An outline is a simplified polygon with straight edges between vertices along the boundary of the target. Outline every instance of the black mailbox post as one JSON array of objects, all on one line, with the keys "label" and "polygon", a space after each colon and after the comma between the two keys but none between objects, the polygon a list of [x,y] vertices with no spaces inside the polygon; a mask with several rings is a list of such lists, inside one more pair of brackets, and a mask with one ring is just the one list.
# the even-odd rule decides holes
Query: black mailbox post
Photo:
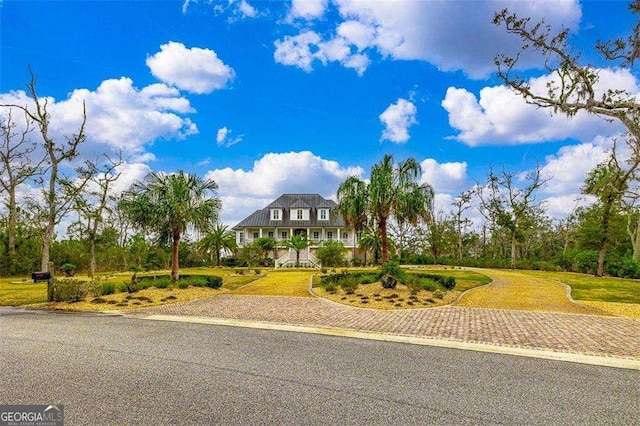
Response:
[{"label": "black mailbox post", "polygon": [[42,281],[49,281],[51,278],[51,273],[48,271],[41,271],[37,272],[34,272],[30,275],[35,284],[36,283]]},{"label": "black mailbox post", "polygon": [[54,288],[53,277],[51,271],[53,268],[53,263],[49,261],[48,265],[49,271],[42,271],[34,272],[30,275],[34,283],[42,281],[47,281],[47,300],[50,302],[54,300]]}]

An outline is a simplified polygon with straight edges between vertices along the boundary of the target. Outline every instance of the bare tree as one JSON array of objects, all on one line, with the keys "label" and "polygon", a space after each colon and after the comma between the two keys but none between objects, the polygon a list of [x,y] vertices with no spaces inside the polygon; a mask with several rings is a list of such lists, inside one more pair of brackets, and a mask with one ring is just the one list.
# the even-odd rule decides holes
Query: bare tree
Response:
[{"label": "bare tree", "polygon": [[101,165],[94,163],[86,162],[86,168],[89,173],[89,181],[86,190],[78,195],[74,202],[74,209],[79,212],[80,217],[86,219],[86,231],[89,243],[89,249],[90,259],[88,276],[93,277],[96,271],[96,255],[95,251],[96,239],[100,228],[104,220],[103,216],[111,210],[110,204],[116,200],[111,193],[114,184],[122,174],[116,170],[123,162],[121,154],[119,152],[117,158],[112,158],[105,154],[104,156],[106,161]]},{"label": "bare tree", "polygon": [[30,134],[34,129],[32,121],[26,113],[24,127],[18,125],[13,118],[13,110],[9,107],[6,118],[0,117],[0,192],[7,192],[8,196],[7,207],[8,211],[7,230],[7,243],[10,275],[15,273],[16,259],[16,243],[18,210],[16,190],[19,185],[40,173],[44,158],[37,159],[32,156],[38,145],[30,140]]},{"label": "bare tree", "polygon": [[[599,75],[598,69],[591,65],[580,63],[580,56],[568,43],[569,28],[564,28],[556,33],[542,21],[535,23],[530,22],[530,18],[521,18],[505,9],[494,15],[494,24],[505,27],[506,31],[521,38],[523,42],[521,52],[514,56],[500,54],[496,56],[495,61],[499,77],[528,103],[571,117],[579,112],[583,111],[621,122],[626,128],[637,144],[640,140],[640,103],[635,93],[619,89],[598,90]],[[640,44],[639,32],[640,21],[634,27],[630,36],[605,42],[598,42],[596,49],[607,60],[620,67],[631,66],[638,55]],[[522,53],[532,50],[541,53],[544,59],[544,67],[552,78],[543,92],[535,91],[528,82],[515,71]],[[640,0],[634,0],[630,6],[632,13],[637,14],[640,10]]]},{"label": "bare tree", "polygon": [[518,239],[522,237],[522,232],[526,228],[529,216],[536,214],[541,207],[541,202],[536,201],[536,191],[550,179],[541,177],[541,168],[538,166],[524,177],[525,187],[519,188],[516,181],[518,176],[516,173],[506,171],[504,167],[501,173],[497,174],[490,170],[487,180],[486,186],[477,186],[476,192],[480,200],[481,210],[487,219],[501,228],[507,230],[511,248],[511,268],[516,269],[516,263]]},{"label": "bare tree", "polygon": [[[50,249],[54,234],[55,227],[70,210],[75,198],[82,190],[89,177],[85,175],[79,179],[72,180],[59,169],[65,162],[71,162],[78,154],[78,146],[86,140],[85,128],[87,116],[85,103],[83,102],[81,120],[76,133],[64,137],[64,141],[56,140],[50,130],[50,115],[48,111],[48,100],[39,98],[36,88],[37,84],[37,79],[33,71],[29,67],[30,79],[26,86],[34,105],[30,109],[28,105],[2,105],[21,109],[38,128],[46,154],[45,161],[47,165],[45,172],[45,178],[41,180],[44,203],[43,209],[39,209],[46,224],[42,244],[41,270],[49,270]],[[32,206],[39,207],[35,202]]]},{"label": "bare tree", "polygon": [[454,208],[452,212],[453,220],[457,236],[456,247],[456,256],[458,260],[462,259],[463,239],[464,233],[466,230],[472,223],[470,219],[463,217],[464,212],[470,208],[472,199],[473,192],[471,190],[462,192],[459,196],[455,198],[452,204]]}]

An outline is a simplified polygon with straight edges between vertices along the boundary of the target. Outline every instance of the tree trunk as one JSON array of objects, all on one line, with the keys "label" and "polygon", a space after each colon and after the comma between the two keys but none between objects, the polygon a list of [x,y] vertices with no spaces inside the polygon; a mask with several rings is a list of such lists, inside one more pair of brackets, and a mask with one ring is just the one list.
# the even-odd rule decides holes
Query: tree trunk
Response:
[{"label": "tree trunk", "polygon": [[8,244],[9,266],[9,274],[12,275],[16,273],[16,238],[17,218],[16,195],[15,187],[12,185],[9,189],[9,206],[8,229]]},{"label": "tree trunk", "polygon": [[598,277],[602,277],[604,274],[604,264],[606,252],[606,244],[608,237],[609,227],[609,223],[611,212],[611,203],[607,203],[604,208],[602,219],[602,237],[599,245],[598,258],[597,270],[595,275]]},{"label": "tree trunk", "polygon": [[517,245],[516,232],[512,230],[511,241],[511,269],[516,269],[516,251]]},{"label": "tree trunk", "polygon": [[627,225],[627,234],[629,235],[632,245],[633,252],[632,257],[635,262],[640,262],[640,218],[636,219],[634,224],[632,226],[632,221],[634,221],[634,218],[630,211],[628,214]]},{"label": "tree trunk", "polygon": [[386,264],[388,260],[388,255],[387,224],[387,218],[381,218],[378,222],[379,229],[381,234],[382,252],[382,265]]},{"label": "tree trunk", "polygon": [[179,244],[181,235],[179,231],[174,231],[173,235],[172,250],[171,275],[171,282],[176,283],[179,278],[179,272],[178,274],[179,264]]},{"label": "tree trunk", "polygon": [[95,242],[95,235],[91,235],[90,238],[90,260],[88,276],[93,279],[96,271],[96,263]]},{"label": "tree trunk", "polygon": [[355,261],[357,254],[357,228],[354,227],[353,249],[352,261],[352,265],[355,266]]}]

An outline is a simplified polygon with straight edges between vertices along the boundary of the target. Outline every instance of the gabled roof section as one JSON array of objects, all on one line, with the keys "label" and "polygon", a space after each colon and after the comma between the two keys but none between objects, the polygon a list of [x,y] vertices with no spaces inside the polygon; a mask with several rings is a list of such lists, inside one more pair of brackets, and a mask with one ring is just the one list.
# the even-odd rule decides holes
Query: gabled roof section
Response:
[{"label": "gabled roof section", "polygon": [[[342,216],[331,214],[328,221],[318,221],[317,214],[313,210],[320,208],[325,208],[334,209],[337,205],[335,202],[324,198],[318,194],[283,194],[263,209],[256,211],[232,228],[235,230],[240,230],[248,227],[252,228],[261,227],[296,227],[300,226],[301,222],[297,220],[292,222],[287,211],[292,208],[307,208],[312,210],[309,221],[304,221],[305,226],[314,227],[341,227],[345,226]],[[270,215],[270,209],[284,209],[285,213],[280,221],[272,221]]]},{"label": "gabled roof section", "polygon": [[332,208],[336,207],[337,204],[331,200],[324,200],[315,207],[320,208]]},{"label": "gabled roof section", "polygon": [[300,199],[297,200],[288,207],[292,208],[312,208],[309,205]]}]

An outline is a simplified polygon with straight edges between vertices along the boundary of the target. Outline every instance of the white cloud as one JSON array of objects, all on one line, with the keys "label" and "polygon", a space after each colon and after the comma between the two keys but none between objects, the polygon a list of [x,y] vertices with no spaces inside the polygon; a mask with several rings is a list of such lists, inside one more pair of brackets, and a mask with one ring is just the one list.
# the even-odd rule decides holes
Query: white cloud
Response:
[{"label": "white cloud", "polygon": [[[342,19],[322,42],[329,42],[336,38],[341,38],[346,41],[346,45],[369,59],[372,54],[395,60],[419,60],[428,61],[444,71],[462,70],[472,78],[483,78],[495,70],[494,57],[498,52],[513,53],[519,51],[520,39],[491,24],[494,13],[506,7],[524,17],[531,17],[532,21],[543,19],[556,28],[565,27],[576,28],[580,22],[581,12],[578,0],[529,2],[514,0],[488,0],[474,3],[472,8],[467,2],[437,1],[380,0],[376,1],[348,0],[334,0],[333,4]],[[291,22],[296,17],[304,18],[311,23],[323,17],[329,7],[326,1],[299,0],[293,2],[287,21]],[[520,65],[526,68],[541,63],[536,55],[522,55]],[[347,67],[348,61],[339,63]],[[296,62],[286,64],[299,66]]]},{"label": "white cloud", "polygon": [[[590,115],[582,111],[570,118],[560,114],[552,115],[549,109],[536,107],[527,103],[506,86],[494,86],[481,89],[479,101],[469,90],[449,87],[441,106],[449,113],[449,124],[459,132],[454,138],[470,146],[532,143],[569,138],[588,140],[597,135],[611,135],[619,133],[623,128],[617,121],[612,123],[595,115]],[[626,69],[599,69],[600,80],[596,87],[599,94],[609,88],[625,90],[633,94],[640,93],[640,87],[635,77]],[[554,80],[550,75],[530,79],[532,90],[537,93],[547,93],[547,83]]]},{"label": "white cloud", "polygon": [[296,18],[301,18],[307,20],[321,18],[324,14],[327,8],[328,0],[292,0],[292,4],[288,16],[288,20],[292,20]]},{"label": "white cloud", "polygon": [[422,172],[421,183],[428,183],[433,186],[435,192],[440,193],[447,192],[445,193],[459,192],[465,189],[466,180],[467,162],[457,162],[439,163],[434,159],[429,158],[422,161],[420,164]]},{"label": "white cloud", "polygon": [[[276,62],[286,65],[296,66],[308,72],[312,71],[312,63],[315,57],[314,52],[317,51],[317,45],[320,41],[319,35],[312,31],[307,31],[295,36],[285,36],[283,40],[276,40],[274,44],[276,48],[274,55]],[[312,46],[316,46],[313,52],[312,51]]]},{"label": "white cloud", "polygon": [[235,137],[231,137],[232,130],[228,129],[226,126],[218,129],[216,137],[216,141],[219,146],[229,147],[238,143],[241,142],[244,136],[242,134]]},{"label": "white cloud", "polygon": [[171,41],[160,46],[160,52],[147,57],[146,63],[155,77],[168,84],[174,85],[180,89],[197,94],[207,94],[227,86],[228,82],[234,78],[234,70],[219,59],[215,51],[201,48],[187,48],[181,43]]},{"label": "white cloud", "polygon": [[243,17],[247,17],[254,18],[257,16],[257,10],[252,6],[245,0],[242,0],[239,5],[238,7]]},{"label": "white cloud", "polygon": [[129,189],[134,182],[143,180],[146,175],[152,171],[149,166],[140,162],[135,163],[124,163],[116,168],[116,172],[120,173],[120,177],[112,185],[111,195],[117,195]]},{"label": "white cloud", "polygon": [[379,117],[380,120],[385,126],[380,140],[388,140],[395,143],[404,143],[408,141],[410,137],[408,131],[410,126],[417,123],[416,117],[417,109],[413,103],[403,98],[399,98],[396,103],[390,105]]},{"label": "white cloud", "polygon": [[[122,149],[127,154],[141,154],[145,145],[159,138],[172,139],[182,139],[187,136],[198,132],[197,126],[184,114],[195,112],[188,100],[180,95],[177,89],[161,84],[154,84],[141,89],[135,88],[130,78],[104,80],[96,90],[75,89],[66,100],[57,101],[52,98],[41,97],[48,102],[48,111],[51,117],[49,130],[54,138],[63,140],[65,135],[76,133],[81,120],[83,100],[86,104],[87,120],[86,126],[87,142],[83,149],[88,149],[95,144],[105,144],[114,149]],[[0,103],[22,105],[33,109],[33,101],[22,91],[0,94]]]},{"label": "white cloud", "polygon": [[607,159],[612,145],[612,140],[599,137],[592,142],[562,147],[557,154],[546,157],[546,163],[541,173],[542,177],[550,179],[544,187],[544,192],[553,195],[578,194],[588,174],[594,167]]},{"label": "white cloud", "polygon": [[258,208],[262,208],[268,203],[283,193],[317,193],[326,197],[333,197],[339,184],[351,175],[362,175],[363,169],[359,167],[343,167],[337,162],[323,159],[308,151],[283,153],[271,153],[254,162],[252,169],[248,170],[227,168],[212,170],[206,174],[206,179],[214,179],[219,186],[219,191],[223,201],[222,219],[225,223],[234,224],[243,219]]},{"label": "white cloud", "polygon": [[286,65],[296,66],[307,72],[311,72],[313,68],[313,63],[316,59],[325,65],[331,62],[337,62],[348,68],[354,69],[360,77],[367,68],[370,62],[368,56],[360,53],[354,52],[348,41],[342,37],[336,37],[326,41],[322,41],[320,36],[314,31],[309,30],[294,36],[286,36],[281,40],[276,40],[274,44],[276,48],[274,55],[276,62]]}]

